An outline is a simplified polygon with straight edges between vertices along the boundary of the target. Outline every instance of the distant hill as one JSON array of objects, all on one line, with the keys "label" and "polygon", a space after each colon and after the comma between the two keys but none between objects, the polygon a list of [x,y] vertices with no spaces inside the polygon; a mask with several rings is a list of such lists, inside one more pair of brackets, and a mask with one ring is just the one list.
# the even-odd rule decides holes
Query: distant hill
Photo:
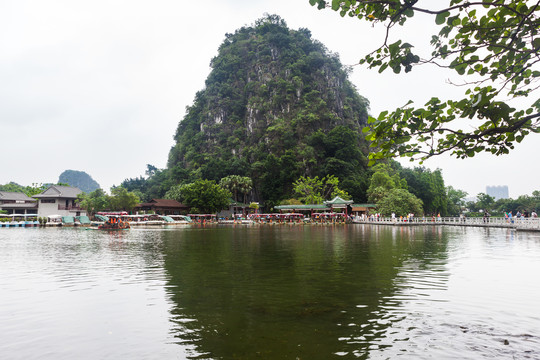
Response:
[{"label": "distant hill", "polygon": [[74,187],[76,187],[86,193],[92,192],[100,188],[100,185],[89,175],[85,171],[67,170],[60,174],[58,183],[64,183]]}]

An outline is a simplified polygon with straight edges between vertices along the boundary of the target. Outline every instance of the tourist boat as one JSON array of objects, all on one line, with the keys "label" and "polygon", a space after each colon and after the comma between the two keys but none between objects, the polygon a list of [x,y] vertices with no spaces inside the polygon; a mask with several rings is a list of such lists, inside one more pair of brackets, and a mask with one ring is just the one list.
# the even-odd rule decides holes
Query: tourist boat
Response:
[{"label": "tourist boat", "polygon": [[210,223],[216,223],[218,222],[216,214],[188,214],[187,216],[195,223],[205,224]]},{"label": "tourist boat", "polygon": [[24,227],[37,227],[39,226],[39,222],[37,219],[37,214],[25,214],[24,217]]},{"label": "tourist boat", "polygon": [[250,219],[257,223],[265,223],[272,224],[276,223],[278,224],[283,223],[296,224],[300,224],[304,222],[304,215],[300,213],[274,213],[264,214],[259,213],[255,214],[251,214]]},{"label": "tourist boat", "polygon": [[0,227],[9,227],[8,222],[8,215],[6,214],[0,214]]},{"label": "tourist boat", "polygon": [[75,217],[71,216],[62,216],[61,220],[62,222],[62,226],[67,226],[71,227],[76,225],[75,221]]},{"label": "tourist boat", "polygon": [[122,216],[123,221],[127,221],[133,226],[154,226],[163,225],[167,223],[160,215],[154,214],[141,214],[139,215],[128,215]]},{"label": "tourist boat", "polygon": [[188,225],[192,223],[193,222],[189,216],[183,215],[160,215],[161,218],[165,221],[165,225]]},{"label": "tourist boat", "polygon": [[[9,217],[11,217],[11,221],[9,222],[9,226],[12,227],[25,227],[26,225],[26,215],[24,214],[10,214]],[[34,216],[36,215],[31,215]]]},{"label": "tourist boat", "polygon": [[130,225],[128,221],[124,221],[118,216],[112,216],[108,217],[102,216],[107,219],[104,223],[99,225],[98,228],[100,230],[126,230],[130,229]]},{"label": "tourist boat", "polygon": [[49,226],[47,227],[54,226],[62,226],[62,217],[63,216],[59,215],[54,214],[56,215],[51,215],[47,216],[47,220],[45,224],[45,226]]},{"label": "tourist boat", "polygon": [[341,223],[346,222],[347,218],[347,215],[343,213],[326,212],[324,213],[313,213],[311,219],[312,222],[317,223]]}]

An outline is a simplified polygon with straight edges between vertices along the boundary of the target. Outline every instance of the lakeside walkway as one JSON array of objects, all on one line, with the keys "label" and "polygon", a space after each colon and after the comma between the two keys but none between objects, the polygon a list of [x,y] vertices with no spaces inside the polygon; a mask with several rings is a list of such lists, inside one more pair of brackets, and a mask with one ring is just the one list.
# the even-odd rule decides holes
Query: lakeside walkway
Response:
[{"label": "lakeside walkway", "polygon": [[354,223],[363,224],[383,225],[394,226],[409,226],[432,225],[466,226],[471,227],[484,227],[488,228],[492,227],[497,228],[506,228],[524,231],[540,231],[540,218],[517,218],[507,219],[503,217],[475,218],[444,217],[438,218],[425,217],[413,218],[411,222],[404,219],[400,221],[400,218],[393,219],[389,217],[380,217],[382,218],[371,220],[372,219],[359,220],[355,220]]}]

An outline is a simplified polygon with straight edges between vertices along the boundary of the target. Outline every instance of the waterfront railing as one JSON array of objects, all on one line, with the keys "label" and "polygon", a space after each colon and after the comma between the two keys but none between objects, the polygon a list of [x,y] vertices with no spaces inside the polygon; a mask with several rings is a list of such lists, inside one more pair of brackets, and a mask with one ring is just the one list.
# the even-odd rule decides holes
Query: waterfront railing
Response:
[{"label": "waterfront railing", "polygon": [[443,225],[466,226],[495,227],[500,227],[511,228],[521,230],[540,230],[540,218],[535,218],[515,217],[511,218],[499,217],[476,217],[472,218],[466,217],[421,217],[403,218],[377,217],[369,218],[355,218],[354,221],[358,223],[366,223],[386,225]]}]

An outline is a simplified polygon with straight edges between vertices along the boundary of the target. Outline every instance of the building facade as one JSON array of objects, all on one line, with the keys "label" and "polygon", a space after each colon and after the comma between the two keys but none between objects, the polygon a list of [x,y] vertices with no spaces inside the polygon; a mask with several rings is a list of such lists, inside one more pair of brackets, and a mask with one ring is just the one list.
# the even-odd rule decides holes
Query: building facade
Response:
[{"label": "building facade", "polygon": [[506,185],[502,185],[500,186],[486,186],[486,194],[495,198],[495,200],[501,199],[505,199],[509,198],[509,193],[508,186]]},{"label": "building facade", "polygon": [[19,192],[10,192],[0,191],[0,210],[3,210],[7,212],[7,214],[37,214],[38,210],[38,205],[36,200],[27,196],[23,193]]},{"label": "building facade", "polygon": [[53,185],[40,194],[34,196],[34,198],[38,199],[38,216],[45,217],[53,215],[68,216],[85,216],[87,212],[76,203],[77,197],[82,191],[75,187]]}]

